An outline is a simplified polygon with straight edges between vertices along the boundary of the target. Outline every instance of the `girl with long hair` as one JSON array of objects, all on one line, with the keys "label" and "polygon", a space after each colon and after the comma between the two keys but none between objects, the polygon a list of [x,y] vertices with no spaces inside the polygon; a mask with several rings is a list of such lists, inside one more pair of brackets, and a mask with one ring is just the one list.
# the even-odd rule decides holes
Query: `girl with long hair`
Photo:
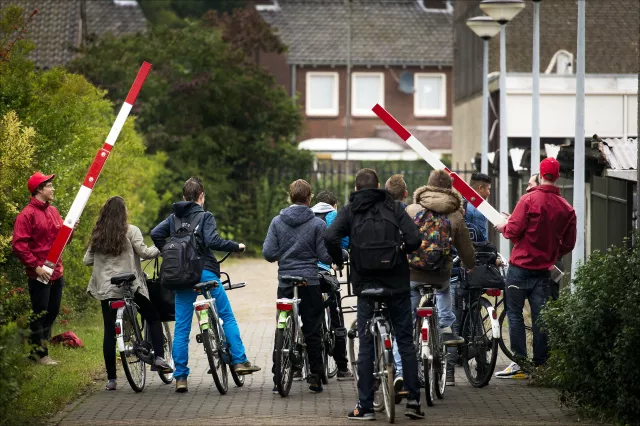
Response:
[{"label": "girl with long hair", "polygon": [[141,258],[146,260],[156,258],[160,253],[156,246],[148,247],[144,244],[142,233],[139,228],[128,223],[128,216],[124,198],[115,196],[108,199],[100,211],[99,217],[93,230],[84,260],[85,265],[93,265],[92,276],[87,291],[93,297],[101,301],[104,324],[103,353],[108,377],[107,390],[115,390],[117,385],[116,378],[116,356],[115,352],[116,342],[115,332],[116,310],[110,309],[110,301],[123,299],[123,289],[111,284],[111,277],[120,273],[135,273],[136,279],[133,284],[134,300],[148,325],[152,344],[156,358],[152,369],[168,373],[174,370],[164,359],[164,339],[159,314],[150,300],[145,278],[141,265]]}]

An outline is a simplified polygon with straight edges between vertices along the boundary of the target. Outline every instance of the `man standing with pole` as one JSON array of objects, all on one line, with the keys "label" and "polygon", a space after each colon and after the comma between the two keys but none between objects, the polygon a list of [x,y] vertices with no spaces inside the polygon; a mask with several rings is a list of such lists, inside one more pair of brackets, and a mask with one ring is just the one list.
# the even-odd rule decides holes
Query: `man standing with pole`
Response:
[{"label": "man standing with pole", "polygon": [[14,226],[12,246],[15,254],[25,267],[25,272],[28,277],[28,287],[33,311],[35,318],[30,322],[31,334],[31,344],[36,345],[31,355],[34,360],[45,365],[55,365],[58,363],[48,356],[47,342],[51,336],[51,328],[59,312],[64,284],[62,260],[58,262],[51,273],[45,270],[42,266],[63,223],[63,219],[57,209],[50,204],[54,199],[55,190],[53,184],[55,174],[47,175],[38,172],[31,176],[27,184],[31,197],[29,204],[20,212],[16,219]]}]

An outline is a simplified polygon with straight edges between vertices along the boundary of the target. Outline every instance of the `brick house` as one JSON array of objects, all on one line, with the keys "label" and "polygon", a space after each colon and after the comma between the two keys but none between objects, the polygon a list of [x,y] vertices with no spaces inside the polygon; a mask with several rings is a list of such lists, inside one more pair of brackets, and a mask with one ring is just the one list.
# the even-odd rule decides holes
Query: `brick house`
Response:
[{"label": "brick house", "polygon": [[348,136],[346,127],[348,34],[348,8],[343,0],[276,0],[258,2],[255,6],[265,21],[271,25],[288,49],[285,55],[261,54],[259,60],[301,105],[305,118],[304,129],[299,141],[321,138],[380,138],[400,144],[400,140],[370,110],[376,103],[380,103],[426,145],[436,152],[447,155],[451,148],[453,38],[452,33],[452,8],[448,2],[423,0],[352,0],[351,13],[351,57],[352,67],[351,90],[351,119]]},{"label": "brick house", "polygon": [[103,36],[110,33],[116,36],[146,31],[147,21],[141,9],[136,0],[0,0],[0,10],[4,5],[13,4],[20,6],[28,13],[35,9],[39,10],[31,23],[27,37],[36,44],[36,48],[28,55],[34,62],[37,68],[46,69],[56,66],[64,66],[76,56],[75,49],[81,46],[83,31],[88,39]]}]

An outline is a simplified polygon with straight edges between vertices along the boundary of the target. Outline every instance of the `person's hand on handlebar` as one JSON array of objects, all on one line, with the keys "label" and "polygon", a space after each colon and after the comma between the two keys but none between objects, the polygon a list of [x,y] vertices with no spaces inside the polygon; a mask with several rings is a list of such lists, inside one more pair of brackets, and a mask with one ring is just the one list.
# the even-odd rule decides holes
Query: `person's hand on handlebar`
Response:
[{"label": "person's hand on handlebar", "polygon": [[239,250],[237,251],[242,252],[243,252],[247,249],[246,248],[245,244],[241,243],[239,243]]},{"label": "person's hand on handlebar", "polygon": [[342,265],[332,264],[331,268],[335,271],[342,271],[342,270],[344,266],[344,265],[340,264]]}]

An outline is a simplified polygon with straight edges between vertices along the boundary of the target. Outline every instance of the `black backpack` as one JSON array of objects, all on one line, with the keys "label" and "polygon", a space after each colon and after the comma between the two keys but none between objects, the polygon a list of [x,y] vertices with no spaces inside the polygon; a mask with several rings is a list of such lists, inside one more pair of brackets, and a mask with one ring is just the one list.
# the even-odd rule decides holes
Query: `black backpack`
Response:
[{"label": "black backpack", "polygon": [[359,273],[372,274],[382,271],[389,271],[400,265],[405,257],[403,237],[394,210],[386,205],[378,205],[362,213],[358,212],[354,216],[351,226],[351,251],[352,263]]},{"label": "black backpack", "polygon": [[204,267],[203,257],[199,251],[196,233],[204,213],[204,211],[196,215],[190,223],[183,223],[180,218],[172,214],[170,226],[172,226],[174,231],[169,240],[164,246],[162,250],[162,254],[163,260],[160,271],[161,283],[165,288],[172,289],[187,289],[200,282],[201,275]]}]

